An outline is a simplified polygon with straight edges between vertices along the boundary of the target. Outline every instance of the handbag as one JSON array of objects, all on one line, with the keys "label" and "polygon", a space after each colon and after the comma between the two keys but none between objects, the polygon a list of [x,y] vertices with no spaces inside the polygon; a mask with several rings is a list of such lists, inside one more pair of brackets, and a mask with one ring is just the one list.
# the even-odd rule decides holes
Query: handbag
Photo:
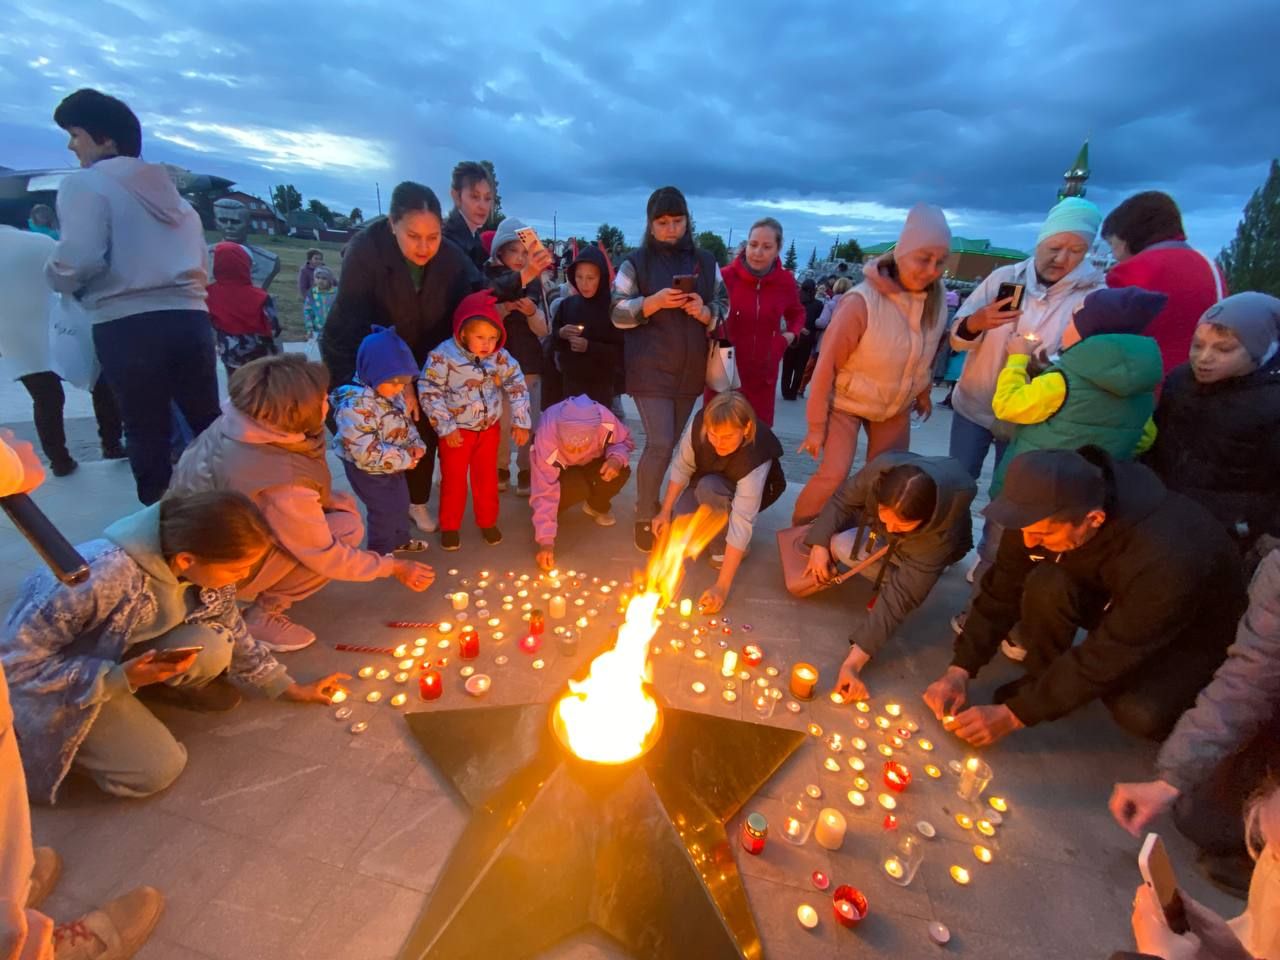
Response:
[{"label": "handbag", "polygon": [[818,582],[807,570],[810,549],[805,542],[813,524],[806,524],[782,530],[776,533],[785,585],[788,592],[797,597],[803,598],[841,584],[884,558],[892,547],[889,543],[859,560],[857,564],[824,583]]},{"label": "handbag", "polygon": [[92,323],[88,314],[73,297],[64,294],[55,298],[49,313],[49,336],[50,366],[62,379],[81,389],[92,390],[99,378],[101,370],[93,340]]},{"label": "handbag", "polygon": [[709,352],[706,371],[706,385],[712,392],[719,393],[742,388],[733,344],[726,338],[722,331],[711,338],[711,348]]}]

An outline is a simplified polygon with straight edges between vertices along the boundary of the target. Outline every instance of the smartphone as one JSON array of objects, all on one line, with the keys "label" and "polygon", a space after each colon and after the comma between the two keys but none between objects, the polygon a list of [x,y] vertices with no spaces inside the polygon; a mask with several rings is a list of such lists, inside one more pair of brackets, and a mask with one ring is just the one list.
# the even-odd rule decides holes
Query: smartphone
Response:
[{"label": "smartphone", "polygon": [[696,286],[696,275],[692,274],[684,274],[682,275],[675,275],[672,279],[672,287],[686,294],[694,294]]},{"label": "smartphone", "polygon": [[531,254],[540,249],[545,249],[535,230],[527,226],[516,231],[516,236],[525,247],[527,251]]},{"label": "smartphone", "polygon": [[204,649],[203,645],[194,645],[160,650],[156,650],[153,662],[174,663],[182,661],[192,654],[197,654]]},{"label": "smartphone", "polygon": [[1146,884],[1153,889],[1163,910],[1167,924],[1173,933],[1186,934],[1189,930],[1184,906],[1178,891],[1176,877],[1161,838],[1157,833],[1148,833],[1138,857],[1140,872]]},{"label": "smartphone", "polygon": [[1020,310],[1022,304],[1025,288],[1023,284],[1005,282],[1000,284],[994,303],[999,302],[1012,298],[1011,303],[1004,307],[1005,310]]}]

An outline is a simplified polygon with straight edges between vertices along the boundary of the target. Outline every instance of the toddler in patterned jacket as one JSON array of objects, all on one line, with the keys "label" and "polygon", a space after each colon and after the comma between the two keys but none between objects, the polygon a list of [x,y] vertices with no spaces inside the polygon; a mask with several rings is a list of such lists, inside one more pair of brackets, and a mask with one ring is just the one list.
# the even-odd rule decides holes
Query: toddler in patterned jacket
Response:
[{"label": "toddler in patterned jacket", "polygon": [[414,425],[405,402],[418,370],[412,351],[395,330],[375,325],[359,346],[355,382],[337,388],[331,393],[336,429],[334,446],[353,490],[365,506],[367,517],[367,549],[380,553],[426,550],[426,542],[410,538],[409,495],[405,474],[427,451]]}]

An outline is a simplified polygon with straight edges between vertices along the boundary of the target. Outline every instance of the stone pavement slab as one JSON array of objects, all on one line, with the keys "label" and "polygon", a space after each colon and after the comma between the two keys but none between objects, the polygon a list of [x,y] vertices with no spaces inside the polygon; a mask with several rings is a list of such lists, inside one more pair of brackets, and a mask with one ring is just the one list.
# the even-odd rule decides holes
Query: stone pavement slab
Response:
[{"label": "stone pavement slab", "polygon": [[[389,959],[397,955],[466,819],[466,805],[425,760],[388,697],[402,686],[358,678],[350,683],[355,718],[369,721],[368,731],[354,737],[329,709],[248,698],[236,711],[218,716],[158,709],[190,751],[189,767],[170,791],[144,801],[108,800],[84,782],[72,782],[58,807],[35,809],[36,840],[58,846],[67,868],[49,909],[66,917],[136,883],[154,883],[170,898],[155,939],[139,956],[150,960]],[[1120,732],[1100,708],[1018,734],[985,753],[995,772],[993,787],[1012,804],[993,864],[978,865],[952,815],[962,809],[950,772],[933,782],[920,770],[926,759],[942,766],[967,752],[926,714],[919,693],[950,660],[949,616],[964,604],[963,563],[952,569],[867,675],[876,707],[895,699],[937,747],[928,757],[911,745],[905,754],[916,780],[901,800],[903,830],[925,817],[938,828],[917,879],[905,890],[888,882],[878,868],[882,832],[879,807],[855,812],[844,798],[855,774],[824,770],[827,746],[810,737],[746,808],[767,814],[776,833],[759,859],[734,849],[770,960],[828,957],[1092,958],[1126,946],[1138,844],[1112,824],[1105,803],[1115,779],[1146,777],[1155,749]],[[801,658],[819,666],[827,690],[867,594],[860,583],[798,603],[786,595],[778,577],[772,535],[787,522],[798,484],[763,517],[726,612],[733,634],[706,638],[707,659],[668,647],[653,660],[657,691],[676,706],[753,720],[743,698],[729,705],[719,697],[718,640],[759,643],[782,671]],[[396,583],[334,584],[295,609],[296,617],[321,635],[316,647],[283,657],[297,679],[369,664],[392,666],[390,658],[336,652],[335,642],[378,644],[410,640],[421,631],[388,631],[383,620],[452,617],[445,595],[483,569],[534,573],[526,501],[503,497],[504,544],[490,549],[468,525],[459,553],[428,552],[440,579],[425,595],[414,595]],[[507,640],[486,639],[475,668],[494,677],[485,700],[467,698],[454,662],[448,666],[440,709],[548,701],[607,639],[607,625],[620,617],[602,603],[576,658],[561,657],[548,636],[541,672],[513,647],[516,620],[499,610]],[[36,498],[73,540],[85,540],[136,506],[126,464],[86,463],[75,476],[47,483]],[[625,583],[643,560],[630,543],[631,491],[617,502],[618,526],[604,531],[576,512],[566,517],[558,548],[561,567]],[[778,835],[782,802],[811,782],[822,786],[825,803],[845,812],[850,830],[840,851],[788,846]],[[780,708],[767,723],[801,729],[811,722],[868,740],[868,798],[875,803],[880,767],[875,730],[858,730],[855,711],[818,698],[795,715]],[[808,877],[818,867],[866,891],[873,915],[853,932],[834,925],[828,897],[811,888]],[[0,537],[0,603],[9,605],[23,575],[37,563],[19,537]],[[1188,890],[1230,915],[1241,907],[1201,883],[1186,843],[1168,826],[1164,832]],[[608,937],[589,931],[545,954],[558,960],[598,960],[626,956]],[[917,450],[945,453],[949,414],[944,409],[912,435]],[[804,430],[802,405],[780,403],[778,432],[792,451]],[[1001,661],[974,686],[979,698],[1018,671]],[[695,597],[715,576],[704,563],[691,568],[682,594]],[[941,952],[927,939],[931,918],[949,924],[954,940]],[[822,923],[808,933],[794,919],[801,901],[817,906]],[[961,888],[947,874],[953,862],[969,867],[974,882]],[[688,687],[697,678],[710,688],[699,697]],[[375,706],[363,700],[375,688],[385,695]],[[791,475],[809,468],[788,456]],[[409,709],[433,709],[411,696]],[[658,641],[682,633],[664,627]]]}]

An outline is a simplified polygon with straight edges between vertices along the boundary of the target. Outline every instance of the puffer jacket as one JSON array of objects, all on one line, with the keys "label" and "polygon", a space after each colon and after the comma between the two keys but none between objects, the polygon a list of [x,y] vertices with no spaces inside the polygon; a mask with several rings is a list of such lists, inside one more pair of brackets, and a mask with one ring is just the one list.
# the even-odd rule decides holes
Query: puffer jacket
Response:
[{"label": "puffer jacket", "polygon": [[357,377],[354,383],[340,387],[331,394],[336,431],[332,447],[340,458],[353,464],[364,473],[381,476],[410,470],[425,454],[426,449],[406,408],[402,392],[389,399],[380,395]]},{"label": "puffer jacket", "polygon": [[[862,523],[879,532],[884,542],[893,543],[892,563],[883,580],[877,601],[849,639],[871,656],[876,656],[904,620],[923,603],[947,567],[961,559],[973,547],[970,507],[977,492],[976,483],[958,461],[944,457],[927,457],[908,452],[889,452],[878,457],[842,485],[812,525],[805,544],[827,547],[835,534]],[[933,517],[910,533],[890,536],[877,516],[879,504],[874,492],[877,481],[883,474],[900,465],[915,465],[932,478],[938,491]]]},{"label": "puffer jacket", "polygon": [[520,366],[504,348],[506,337],[503,324],[496,314],[486,319],[501,331],[496,353],[482,359],[466,350],[458,335],[467,318],[460,309],[454,317],[454,336],[430,352],[417,384],[420,406],[441,439],[459,429],[482,431],[498,423],[501,415],[503,392],[511,402],[513,426],[531,430],[531,408],[527,387]]},{"label": "puffer jacket", "polygon": [[[1105,285],[1105,276],[1087,258],[1069,274],[1047,289],[1037,279],[1033,257],[1019,263],[995,269],[959,307],[951,327],[951,347],[968,355],[952,398],[954,410],[972,422],[991,430],[998,425],[991,405],[999,374],[1004,365],[1009,337],[1016,334],[1034,333],[1038,335],[1045,351],[1051,354],[1059,349],[1062,335],[1077,305],[1091,292]],[[1016,324],[1000,327],[968,337],[962,331],[964,319],[995,300],[1000,284],[1005,282],[1025,284],[1021,316]]]}]

